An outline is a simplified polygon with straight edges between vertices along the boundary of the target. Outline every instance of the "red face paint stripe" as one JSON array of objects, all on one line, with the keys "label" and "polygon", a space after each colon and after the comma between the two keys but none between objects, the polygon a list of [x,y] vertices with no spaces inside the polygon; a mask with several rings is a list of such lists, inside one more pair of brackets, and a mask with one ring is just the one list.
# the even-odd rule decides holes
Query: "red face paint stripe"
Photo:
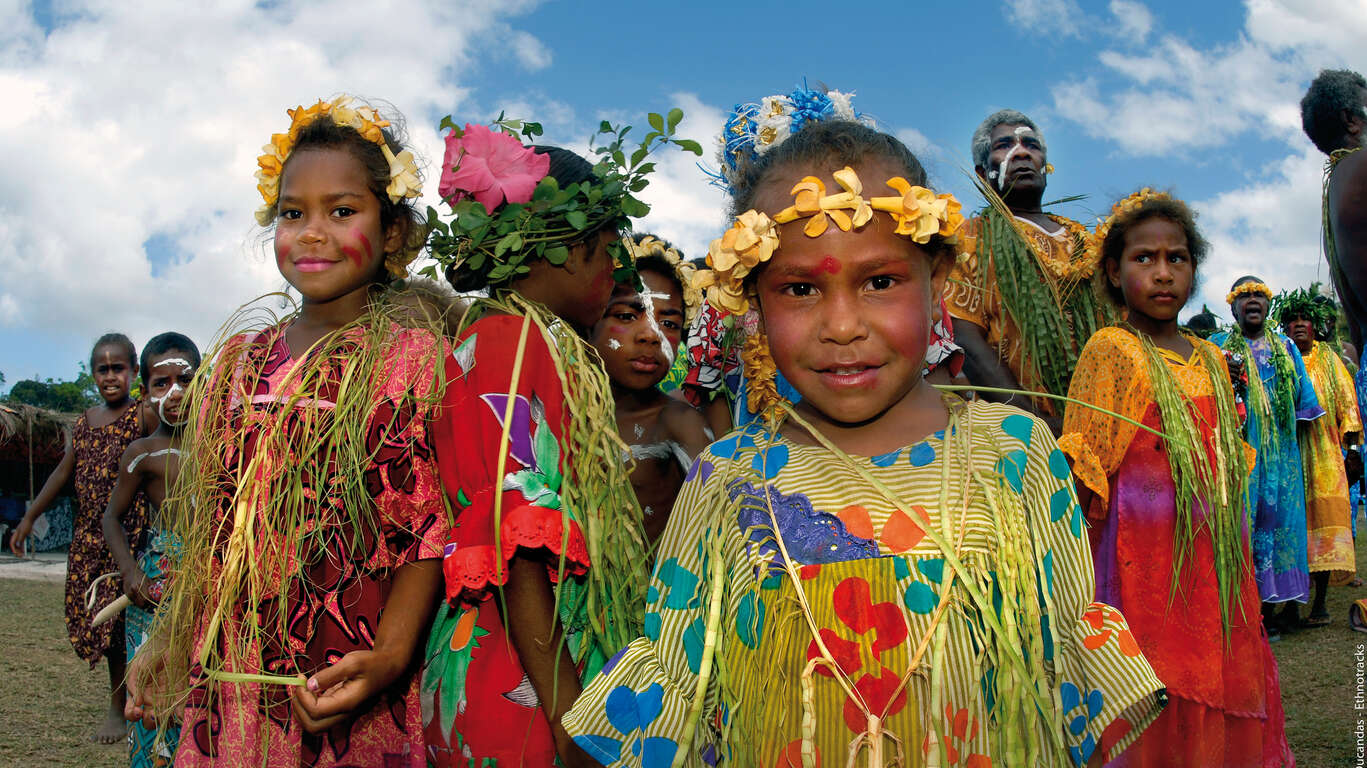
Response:
[{"label": "red face paint stripe", "polygon": [[373,258],[373,250],[372,245],[367,236],[362,232],[358,231],[354,233],[358,237],[364,248],[367,259]]},{"label": "red face paint stripe", "polygon": [[342,253],[351,259],[358,268],[363,268],[365,263],[365,257],[355,248],[348,246],[342,246],[340,249]]}]

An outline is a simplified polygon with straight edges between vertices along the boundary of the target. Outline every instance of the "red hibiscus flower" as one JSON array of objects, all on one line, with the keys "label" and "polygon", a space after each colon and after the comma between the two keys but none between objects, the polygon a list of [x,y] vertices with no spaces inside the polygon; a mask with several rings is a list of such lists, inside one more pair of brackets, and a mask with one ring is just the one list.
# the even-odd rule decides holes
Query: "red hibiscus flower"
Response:
[{"label": "red hibiscus flower", "polygon": [[506,199],[510,203],[525,203],[529,201],[536,186],[549,172],[549,157],[524,146],[515,138],[502,132],[496,132],[484,125],[465,124],[463,135],[453,131],[445,137],[446,146],[439,191],[442,198],[453,204],[466,197],[471,197],[491,212]]}]

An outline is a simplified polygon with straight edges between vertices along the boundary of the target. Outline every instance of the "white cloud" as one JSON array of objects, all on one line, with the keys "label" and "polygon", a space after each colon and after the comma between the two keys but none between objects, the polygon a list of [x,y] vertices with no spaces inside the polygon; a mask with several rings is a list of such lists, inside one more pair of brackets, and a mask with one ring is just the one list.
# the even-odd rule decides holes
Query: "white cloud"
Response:
[{"label": "white cloud", "polygon": [[[1196,312],[1203,301],[1228,321],[1224,297],[1234,277],[1256,272],[1278,291],[1328,279],[1320,245],[1320,187],[1323,158],[1301,133],[1298,100],[1320,67],[1367,69],[1367,50],[1360,45],[1367,36],[1367,19],[1359,3],[1342,0],[1247,0],[1245,26],[1228,44],[1200,47],[1180,37],[1166,34],[1144,54],[1105,50],[1097,56],[1106,70],[1086,78],[1057,84],[1051,89],[1056,110],[1089,134],[1112,144],[1118,152],[1134,156],[1181,157],[1197,149],[1229,148],[1236,153],[1245,138],[1274,142],[1284,147],[1244,181],[1233,177],[1228,189],[1206,200],[1190,201],[1201,217],[1199,222],[1212,247],[1200,294],[1188,305],[1187,314]],[[1112,13],[1127,0],[1112,2]]]},{"label": "white cloud", "polygon": [[946,156],[944,150],[919,131],[913,128],[907,127],[898,130],[895,135],[901,141],[915,154],[924,161],[928,158],[940,158]]},{"label": "white cloud", "polygon": [[1116,22],[1115,35],[1124,38],[1129,44],[1142,44],[1147,38],[1154,26],[1154,19],[1151,11],[1143,3],[1132,0],[1111,0],[1109,10]]},{"label": "white cloud", "polygon": [[671,102],[683,110],[684,118],[677,130],[679,137],[698,141],[704,149],[702,158],[669,146],[656,153],[657,168],[650,178],[650,185],[642,194],[643,201],[651,205],[652,211],[637,227],[651,231],[671,241],[682,250],[688,259],[705,256],[708,243],[727,227],[723,214],[729,201],[724,191],[710,184],[698,166],[699,161],[715,170],[713,151],[715,134],[724,121],[725,110],[704,104],[694,94],[678,93],[670,96]]},{"label": "white cloud", "polygon": [[1075,0],[1005,0],[1005,9],[1008,21],[1018,26],[1024,31],[1037,34],[1056,34],[1065,37],[1080,37],[1082,32],[1082,26],[1079,22],[1083,15]]},{"label": "white cloud", "polygon": [[[435,167],[442,154],[434,118],[448,112],[468,116],[479,111],[462,85],[474,58],[509,56],[530,69],[549,65],[550,53],[534,38],[510,28],[505,20],[530,5],[482,0],[409,0],[388,5],[383,13],[365,0],[342,0],[325,8],[288,0],[265,7],[243,0],[209,5],[169,2],[63,4],[64,23],[46,34],[31,20],[27,3],[5,10],[0,51],[0,142],[12,149],[0,185],[0,324],[6,335],[53,328],[91,336],[116,327],[139,341],[174,326],[206,345],[216,327],[243,300],[280,287],[281,280],[251,221],[259,200],[252,175],[260,145],[287,125],[284,108],[344,91],[387,101],[407,116],[411,141],[429,164],[428,199],[435,201]],[[153,275],[143,243],[158,234],[186,256]],[[14,345],[0,345],[0,370],[31,370]]]}]

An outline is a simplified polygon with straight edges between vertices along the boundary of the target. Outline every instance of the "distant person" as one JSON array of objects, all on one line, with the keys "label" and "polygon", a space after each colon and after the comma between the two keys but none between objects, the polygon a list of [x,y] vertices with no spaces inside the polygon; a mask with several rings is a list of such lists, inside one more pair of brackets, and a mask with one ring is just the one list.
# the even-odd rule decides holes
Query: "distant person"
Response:
[{"label": "distant person", "polygon": [[1244,436],[1259,454],[1249,484],[1249,496],[1253,509],[1252,550],[1256,577],[1270,637],[1276,640],[1282,627],[1297,624],[1296,604],[1309,601],[1306,531],[1306,497],[1297,432],[1299,423],[1324,416],[1298,349],[1286,336],[1267,328],[1272,292],[1258,277],[1244,276],[1236,281],[1227,297],[1238,329],[1213,335],[1210,340],[1247,361],[1249,390]]},{"label": "distant person", "polygon": [[[1094,266],[1086,256],[1086,229],[1076,221],[1042,211],[1042,202],[1050,169],[1043,133],[1029,117],[1014,110],[1001,110],[987,117],[972,135],[972,156],[987,199],[985,207],[965,225],[961,246],[968,256],[952,273],[946,293],[955,339],[965,352],[964,370],[971,385],[1028,390],[1065,396],[1081,349],[1095,332],[1118,319],[1115,308],[1097,296],[1093,283]],[[986,399],[1014,404],[1044,418],[1057,436],[1063,409],[1053,400],[982,391]]]},{"label": "distant person", "polygon": [[1362,425],[1351,379],[1335,348],[1319,337],[1326,337],[1338,308],[1303,289],[1279,295],[1276,305],[1275,319],[1301,353],[1309,377],[1325,415],[1301,429],[1299,435],[1306,495],[1307,517],[1308,566],[1314,587],[1310,613],[1301,626],[1326,627],[1331,621],[1325,602],[1331,574],[1343,574],[1345,582],[1355,570],[1355,553],[1351,527],[1350,497],[1343,448],[1361,443]]},{"label": "distant person", "polygon": [[[95,611],[115,600],[122,591],[118,568],[106,544],[101,527],[102,514],[118,474],[119,460],[127,446],[146,432],[140,403],[129,395],[137,356],[133,343],[121,333],[101,335],[91,352],[90,369],[102,403],[85,411],[76,422],[68,449],[13,533],[10,549],[20,557],[37,518],[47,511],[74,476],[77,500],[67,564],[65,615],[69,639],[77,654],[94,668],[103,656],[109,663],[110,705],[92,740],[106,745],[121,742],[127,733],[124,717],[125,677],[124,623],[122,617],[94,628],[90,625]],[[124,519],[125,533],[131,540],[140,537],[146,518],[145,503],[139,498]],[[92,609],[87,608],[87,592],[98,579]],[[110,573],[115,577],[99,579]]]},{"label": "distant person", "polygon": [[1186,324],[1186,328],[1202,340],[1207,339],[1219,330],[1219,324],[1218,317],[1203,304],[1202,311],[1191,317]]}]

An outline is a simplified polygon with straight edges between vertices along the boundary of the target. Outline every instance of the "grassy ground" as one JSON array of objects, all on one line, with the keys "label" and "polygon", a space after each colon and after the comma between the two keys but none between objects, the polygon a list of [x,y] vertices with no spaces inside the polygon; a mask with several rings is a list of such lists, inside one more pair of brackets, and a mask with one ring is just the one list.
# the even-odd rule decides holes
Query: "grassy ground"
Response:
[{"label": "grassy ground", "polygon": [[103,717],[108,703],[108,675],[103,663],[93,671],[77,657],[68,643],[63,618],[63,586],[57,583],[0,578],[0,765],[43,765],[109,768],[128,765],[126,745],[96,745],[89,740]]},{"label": "grassy ground", "polygon": [[[62,616],[62,585],[0,578],[0,765],[38,764],[103,768],[128,764],[124,745],[99,746],[88,741],[105,709],[107,677],[103,665],[92,672],[73,653],[66,639]],[[1354,693],[1367,693],[1356,686],[1355,650],[1367,650],[1367,634],[1353,633],[1347,626],[1348,605],[1356,598],[1367,598],[1367,588],[1330,588],[1329,606],[1334,623],[1331,627],[1288,634],[1272,647],[1279,662],[1289,741],[1302,768],[1343,768],[1362,764],[1354,761],[1354,729],[1367,712],[1354,709]],[[1357,547],[1358,561],[1367,564],[1367,539],[1364,535]]]}]

